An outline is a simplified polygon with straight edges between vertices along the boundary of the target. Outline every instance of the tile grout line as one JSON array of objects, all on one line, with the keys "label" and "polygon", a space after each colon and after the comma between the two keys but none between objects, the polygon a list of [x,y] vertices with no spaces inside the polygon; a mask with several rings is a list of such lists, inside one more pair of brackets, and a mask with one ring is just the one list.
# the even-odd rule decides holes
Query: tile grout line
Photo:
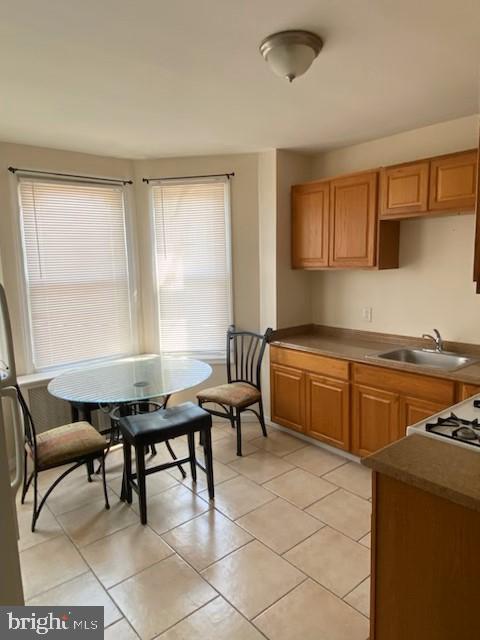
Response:
[{"label": "tile grout line", "polygon": [[60,587],[89,573],[90,569],[87,564],[87,568],[83,571],[75,576],[71,577],[68,579],[61,582],[41,591],[34,594],[28,598],[28,601],[43,595],[49,591]]},{"label": "tile grout line", "polygon": [[256,625],[254,621],[269,609],[280,602],[284,598],[286,597],[296,589],[309,580],[309,576],[304,574],[301,572],[304,576],[304,579],[286,592],[279,598],[269,605],[263,609],[250,620],[251,623]]},{"label": "tile grout line", "polygon": [[[272,549],[268,545],[264,543],[255,536],[253,536],[252,539],[242,545],[234,550],[224,555],[217,559],[212,563],[211,563],[201,571],[206,571],[210,567],[217,562],[219,562],[225,558],[232,553],[241,549],[252,542],[257,541],[264,545],[268,549],[278,557],[282,559],[292,566],[296,571],[305,576],[303,580],[276,600],[250,620],[245,616],[221,593],[206,580],[205,579],[196,568],[191,565],[180,553],[173,548],[172,553],[171,553],[166,557],[156,563],[151,564],[135,573],[124,579],[126,580],[159,563],[175,555],[176,555],[191,568],[198,577],[208,583],[214,592],[215,591],[217,595],[213,598],[201,606],[196,609],[180,620],[177,621],[173,626],[175,626],[185,619],[192,615],[197,611],[210,603],[218,597],[220,597],[224,600],[229,603],[232,608],[236,611],[248,622],[253,625],[257,628],[253,620],[255,619],[263,613],[268,609],[278,603],[281,599],[285,597],[295,589],[303,584],[309,579],[313,580],[313,582],[319,584],[323,588],[330,592],[336,598],[344,602],[343,598],[332,592],[323,585],[310,576],[306,575],[291,563],[279,553]],[[262,486],[267,483],[284,475],[292,471],[296,468],[300,469],[308,473],[312,472],[299,466],[294,463],[290,462],[288,464],[292,464],[292,468],[277,475],[261,483],[251,479],[243,475],[240,471],[240,476],[243,477],[272,494],[272,498],[265,503],[254,508],[248,511],[243,514],[238,516],[237,520],[250,513],[268,504],[277,498],[283,499],[290,504],[304,512],[311,517],[315,518],[319,522],[323,525],[319,529],[308,536],[303,540],[299,542],[291,547],[292,549],[314,535],[325,526],[325,523],[315,516],[305,511],[309,508],[314,504],[322,500],[324,498],[321,498],[302,508],[279,495]],[[162,536],[170,532],[176,528],[190,522],[195,519],[200,517],[206,513],[211,509],[213,509],[220,513],[224,517],[237,526],[241,527],[248,535],[252,535],[251,533],[239,524],[229,515],[225,513],[215,506],[215,503],[208,502],[194,490],[190,487],[182,482],[180,482],[173,476],[177,483],[176,487],[179,484],[189,490],[189,491],[208,504],[208,509],[202,514],[198,514],[182,523],[176,525],[162,534],[158,533],[155,529],[148,525],[151,531],[157,536],[172,550],[172,547],[164,540]],[[107,589],[99,579],[97,574],[85,559],[82,552],[82,549],[87,547],[91,544],[98,542],[133,525],[133,523],[128,524],[113,532],[107,534],[98,539],[91,542],[83,547],[81,547],[75,542],[73,540],[59,521],[56,515],[52,513],[54,519],[60,527],[61,531],[58,535],[62,535],[62,532],[69,539],[80,554],[82,558],[86,562],[86,566],[90,568],[86,571],[78,575],[85,575],[89,570],[93,574],[100,584],[102,588],[110,598],[109,590],[122,583],[124,580],[121,581],[112,586]],[[364,500],[366,499],[354,493],[345,488],[335,484],[329,480],[324,480],[337,488],[325,496],[326,497],[337,491],[339,489],[343,489],[349,493]],[[266,451],[266,453],[275,456],[280,459],[282,459],[286,456],[290,455],[290,452],[283,454],[283,456],[278,455],[271,451]],[[125,619],[127,623],[131,627],[130,623],[128,619],[125,614],[115,601],[115,604],[120,612],[123,614],[123,618],[120,620]],[[351,460],[346,460],[346,462],[339,465],[333,469],[331,469],[322,475],[325,475],[347,464]],[[344,598],[346,597],[363,582],[369,578],[367,577],[362,580],[345,595]],[[216,484],[216,486],[223,484],[236,478],[230,478]],[[347,603],[345,601],[345,604],[364,617],[362,613]],[[295,453],[297,451],[306,447],[311,443],[307,443],[291,453]],[[360,543],[358,541],[367,534],[363,534],[358,540],[353,539],[348,536],[346,536],[355,542]],[[231,468],[229,463],[224,463],[218,460],[216,461],[220,463]],[[37,544],[53,540],[54,539],[55,536]],[[264,633],[258,628],[259,633],[263,636],[266,637]],[[110,491],[117,495],[115,491],[109,486]],[[172,627],[167,628],[169,629],[165,629],[160,632],[162,634]],[[159,492],[158,495],[169,489],[168,488]],[[323,478],[323,476],[317,476],[315,474],[311,474],[319,478]],[[231,470],[234,471],[238,474],[236,468]],[[347,535],[342,532],[338,532],[343,535]],[[288,553],[289,549],[282,553]],[[111,626],[117,622],[121,620],[113,622]],[[131,510],[136,513],[133,509]],[[71,578],[72,580],[76,578]],[[61,516],[62,514],[58,514]],[[47,591],[51,589],[47,589]],[[39,545],[32,545],[37,546]]]}]

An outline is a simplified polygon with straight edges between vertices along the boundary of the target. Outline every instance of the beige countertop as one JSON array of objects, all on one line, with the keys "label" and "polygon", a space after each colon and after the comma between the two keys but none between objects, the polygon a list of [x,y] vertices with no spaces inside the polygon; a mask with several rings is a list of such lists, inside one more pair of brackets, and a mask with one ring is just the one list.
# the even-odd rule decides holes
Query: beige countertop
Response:
[{"label": "beige countertop", "polygon": [[478,345],[470,345],[455,343],[446,343],[445,349],[478,358],[478,362],[454,371],[450,371],[429,367],[376,359],[376,355],[387,350],[408,346],[413,347],[425,346],[425,343],[418,339],[405,336],[395,336],[370,332],[324,327],[314,327],[288,335],[288,331],[279,331],[270,344],[371,365],[416,373],[422,375],[427,375],[480,386],[480,349]]},{"label": "beige countertop", "polygon": [[406,437],[363,459],[361,463],[377,472],[383,474],[471,509],[480,511],[480,452],[420,435],[413,435]]}]

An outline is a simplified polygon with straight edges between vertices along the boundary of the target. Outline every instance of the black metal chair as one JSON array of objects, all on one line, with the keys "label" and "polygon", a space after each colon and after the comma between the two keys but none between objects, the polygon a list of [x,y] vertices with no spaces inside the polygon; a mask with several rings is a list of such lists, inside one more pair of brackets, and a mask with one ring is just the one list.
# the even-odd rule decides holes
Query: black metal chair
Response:
[{"label": "black metal chair", "polygon": [[[212,456],[211,433],[212,418],[208,412],[190,402],[151,413],[144,413],[120,418],[119,425],[123,441],[124,465],[124,472],[121,499],[132,504],[132,488],[139,495],[139,501],[141,524],[147,524],[147,503],[146,480],[147,475],[183,464],[190,463],[192,478],[196,483],[197,475],[197,466],[203,470],[207,476],[208,490],[210,499],[214,499],[213,460]],[[145,450],[148,446],[173,439],[186,435],[188,440],[189,455],[185,458],[147,468],[145,464]],[[201,464],[196,457],[194,436],[196,432],[201,432],[204,445],[205,466]],[[136,472],[132,472],[132,460],[131,451],[132,445],[135,449],[136,467]]]},{"label": "black metal chair", "polygon": [[[223,408],[224,412],[209,408],[205,409],[212,415],[228,419],[231,424],[232,428],[236,428],[237,442],[237,455],[242,457],[241,420],[241,413],[248,411],[253,412],[258,418],[263,436],[268,437],[265,424],[261,391],[261,366],[266,347],[272,336],[273,329],[268,328],[263,335],[247,331],[236,331],[233,325],[227,329],[227,343],[226,347],[227,361],[227,384],[201,390],[197,395],[199,406],[203,407],[205,403],[215,403]],[[258,411],[251,407],[258,403]]]},{"label": "black metal chair", "polygon": [[[34,499],[31,531],[35,531],[36,522],[47,499],[55,487],[68,475],[80,466],[86,464],[88,481],[92,481],[91,475],[95,459],[100,459],[101,463],[105,508],[109,509],[105,472],[105,454],[108,444],[105,438],[91,425],[87,422],[77,422],[53,428],[37,435],[32,416],[28,406],[18,386],[15,386],[16,393],[23,414],[25,433],[24,475],[21,499],[22,505],[33,479]],[[73,464],[57,478],[45,493],[38,506],[38,476],[40,472],[66,465]],[[27,469],[28,456],[32,459],[33,469],[29,476]]]}]

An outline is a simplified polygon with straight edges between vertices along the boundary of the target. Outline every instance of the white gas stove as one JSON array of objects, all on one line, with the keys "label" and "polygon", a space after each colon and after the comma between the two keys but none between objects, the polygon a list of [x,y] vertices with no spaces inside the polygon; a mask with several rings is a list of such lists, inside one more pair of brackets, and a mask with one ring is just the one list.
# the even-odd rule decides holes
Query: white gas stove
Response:
[{"label": "white gas stove", "polygon": [[417,423],[407,428],[407,435],[418,434],[437,439],[474,450],[480,451],[480,394],[478,394],[428,418],[428,419]]}]

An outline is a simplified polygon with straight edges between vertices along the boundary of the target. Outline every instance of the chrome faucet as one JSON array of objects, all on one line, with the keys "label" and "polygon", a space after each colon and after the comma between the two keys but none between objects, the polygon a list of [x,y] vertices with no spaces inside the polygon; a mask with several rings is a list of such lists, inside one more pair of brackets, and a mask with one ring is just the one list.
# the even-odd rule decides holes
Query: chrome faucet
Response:
[{"label": "chrome faucet", "polygon": [[431,340],[434,342],[435,346],[434,350],[437,352],[442,352],[443,350],[443,340],[440,333],[437,329],[433,329],[433,333],[436,335],[426,334],[422,334],[422,338]]}]

